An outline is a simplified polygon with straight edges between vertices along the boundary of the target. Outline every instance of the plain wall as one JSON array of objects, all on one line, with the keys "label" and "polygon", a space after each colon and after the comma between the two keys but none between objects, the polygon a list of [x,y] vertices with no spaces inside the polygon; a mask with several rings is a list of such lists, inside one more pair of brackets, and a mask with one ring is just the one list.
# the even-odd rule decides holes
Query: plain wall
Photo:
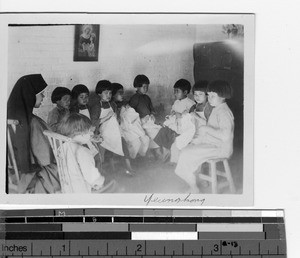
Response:
[{"label": "plain wall", "polygon": [[34,73],[41,73],[48,84],[46,96],[42,106],[34,112],[46,120],[49,111],[54,106],[50,100],[51,93],[55,87],[62,86],[70,88],[80,83],[85,85],[93,92],[98,80],[105,79],[120,83],[125,87],[127,99],[136,91],[132,85],[134,78],[137,74],[146,74],[150,80],[149,94],[155,106],[162,112],[168,113],[174,100],[173,91],[173,85],[179,79],[184,78],[194,84],[193,67],[194,63],[193,56],[193,44],[201,42],[225,39],[226,35],[222,31],[222,25],[183,25],[100,25],[99,57],[97,62],[73,62],[75,25],[32,26],[9,27],[8,74],[8,95],[15,83],[21,76]]}]

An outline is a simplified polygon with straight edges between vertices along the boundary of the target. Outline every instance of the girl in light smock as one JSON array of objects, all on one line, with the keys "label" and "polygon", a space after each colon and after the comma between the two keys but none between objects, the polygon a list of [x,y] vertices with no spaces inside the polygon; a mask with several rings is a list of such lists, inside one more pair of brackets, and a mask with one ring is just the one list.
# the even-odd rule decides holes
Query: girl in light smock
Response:
[{"label": "girl in light smock", "polygon": [[124,95],[124,88],[121,84],[117,83],[112,83],[112,99],[111,103],[114,103],[117,107],[117,115],[120,125],[123,143],[123,150],[126,158],[135,159],[138,153],[141,156],[145,156],[148,149],[150,140],[143,129],[141,121],[138,113],[123,99]]},{"label": "girl in light smock", "polygon": [[84,115],[76,113],[73,113],[68,116],[66,116],[60,124],[58,128],[59,133],[71,138],[73,140],[65,142],[60,149],[65,157],[66,162],[64,170],[68,170],[68,174],[70,183],[65,185],[64,186],[65,193],[91,193],[101,189],[104,183],[105,179],[100,172],[99,169],[101,170],[101,165],[96,163],[97,158],[94,157],[100,153],[94,151],[90,146],[91,137],[93,134],[91,121]]},{"label": "girl in light smock", "polygon": [[117,122],[116,108],[115,104],[111,103],[110,102],[112,94],[111,89],[111,82],[104,80],[98,82],[96,88],[95,92],[100,98],[99,102],[92,107],[91,112],[91,117],[92,123],[95,127],[95,134],[100,134],[103,140],[101,144],[102,147],[107,150],[121,156],[125,156],[122,147],[121,133],[118,121]]},{"label": "girl in light smock", "polygon": [[199,193],[199,190],[196,184],[196,178],[195,171],[206,161],[210,159],[223,158],[229,158],[233,151],[234,123],[234,118],[232,113],[225,100],[231,97],[232,93],[230,85],[225,81],[218,80],[209,84],[207,92],[208,92],[208,100],[210,105],[214,107],[208,119],[207,124],[200,127],[198,131],[199,135],[201,138],[201,143],[197,144],[190,144],[181,151],[175,173],[189,184],[191,193]]}]

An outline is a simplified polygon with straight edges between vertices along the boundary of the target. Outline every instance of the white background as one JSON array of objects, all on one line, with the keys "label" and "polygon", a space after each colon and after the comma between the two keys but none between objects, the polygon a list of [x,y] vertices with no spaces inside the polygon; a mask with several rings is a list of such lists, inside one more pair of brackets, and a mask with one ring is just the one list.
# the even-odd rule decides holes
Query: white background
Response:
[{"label": "white background", "polygon": [[285,208],[288,251],[289,258],[298,258],[300,238],[300,163],[300,109],[299,105],[300,101],[300,17],[298,0],[256,1],[252,0],[246,1],[231,0],[223,1],[211,0],[203,2],[190,0],[180,1],[176,0],[170,1],[155,0],[147,1],[108,1],[76,0],[69,1],[55,0],[32,1],[0,0],[0,12],[30,11],[99,12],[177,12],[226,13],[256,13],[255,84],[255,155],[254,174],[255,180],[254,197],[255,203],[254,208],[258,209],[273,208]]}]

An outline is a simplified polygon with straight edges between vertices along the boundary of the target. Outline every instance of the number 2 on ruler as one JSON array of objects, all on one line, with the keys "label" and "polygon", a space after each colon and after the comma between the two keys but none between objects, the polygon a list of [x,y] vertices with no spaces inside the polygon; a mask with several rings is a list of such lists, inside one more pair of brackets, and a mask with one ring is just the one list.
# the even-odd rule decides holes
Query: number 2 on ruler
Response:
[{"label": "number 2 on ruler", "polygon": [[136,252],[141,252],[142,251],[141,248],[142,250],[142,245],[140,243],[139,245],[138,243]]}]

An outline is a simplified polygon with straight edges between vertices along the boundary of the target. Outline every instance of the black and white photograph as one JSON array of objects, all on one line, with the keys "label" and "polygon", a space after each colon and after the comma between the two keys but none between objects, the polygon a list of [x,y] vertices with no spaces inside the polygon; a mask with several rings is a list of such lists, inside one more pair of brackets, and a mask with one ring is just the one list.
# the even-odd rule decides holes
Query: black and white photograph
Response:
[{"label": "black and white photograph", "polygon": [[188,15],[172,14],[143,14],[113,14],[108,15],[94,14],[91,20],[89,15],[36,14],[31,17],[22,14],[2,15],[1,25],[7,33],[7,66],[4,70],[7,88],[6,122],[7,126],[6,170],[3,191],[12,200],[23,200],[29,203],[37,196],[42,200],[67,200],[66,203],[81,204],[80,196],[91,196],[89,201],[98,200],[97,204],[123,204],[122,198],[133,205],[251,205],[253,201],[253,122],[254,54],[254,14],[192,14]]}]

